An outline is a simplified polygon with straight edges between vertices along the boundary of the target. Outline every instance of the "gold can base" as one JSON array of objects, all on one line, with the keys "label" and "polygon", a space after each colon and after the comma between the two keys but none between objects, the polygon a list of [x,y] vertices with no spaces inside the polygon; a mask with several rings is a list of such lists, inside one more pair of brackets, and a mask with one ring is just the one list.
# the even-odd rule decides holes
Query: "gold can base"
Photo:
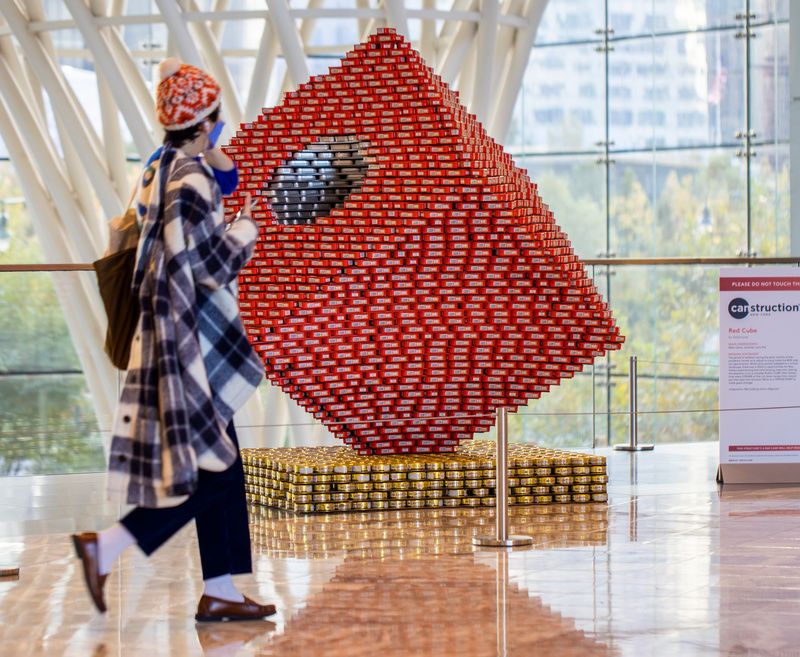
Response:
[{"label": "gold can base", "polygon": [[[496,487],[495,442],[486,440],[472,440],[461,444],[453,453],[362,456],[345,446],[296,448],[242,449],[247,497],[251,503],[301,514],[316,514],[411,509],[494,507]],[[526,444],[510,444],[508,448],[508,504],[514,506],[533,505],[607,503],[607,478],[606,457]]]},{"label": "gold can base", "polygon": [[472,541],[474,546],[479,547],[508,548],[533,545],[533,538],[529,536],[519,535],[511,535],[504,539],[500,539],[494,536],[479,536],[473,537]]}]

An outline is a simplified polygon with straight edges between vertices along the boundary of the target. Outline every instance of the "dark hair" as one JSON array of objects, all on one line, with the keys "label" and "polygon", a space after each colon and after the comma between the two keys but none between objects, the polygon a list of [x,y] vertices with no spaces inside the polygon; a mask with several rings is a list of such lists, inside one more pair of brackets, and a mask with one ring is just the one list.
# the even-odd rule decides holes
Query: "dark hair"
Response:
[{"label": "dark hair", "polygon": [[203,122],[206,120],[216,123],[219,117],[220,111],[219,106],[213,110],[211,114],[192,126],[178,130],[166,130],[163,142],[177,148],[197,138],[201,131]]}]

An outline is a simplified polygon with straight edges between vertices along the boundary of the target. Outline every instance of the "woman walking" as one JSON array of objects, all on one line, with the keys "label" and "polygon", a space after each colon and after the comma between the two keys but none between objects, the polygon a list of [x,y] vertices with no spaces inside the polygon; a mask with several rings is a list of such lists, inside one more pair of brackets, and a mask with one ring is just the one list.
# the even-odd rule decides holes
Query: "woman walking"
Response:
[{"label": "woman walking", "polygon": [[249,533],[242,464],[232,418],[262,380],[262,365],[246,337],[239,315],[235,282],[239,272],[252,255],[258,231],[250,215],[249,197],[239,215],[230,223],[223,220],[221,184],[228,194],[237,185],[234,164],[214,143],[219,134],[220,87],[208,73],[170,58],[162,62],[157,93],[157,115],[166,132],[164,144],[145,169],[137,192],[137,212],[142,226],[133,285],[142,307],[114,425],[109,464],[109,492],[112,498],[136,506],[117,523],[100,533],[88,532],[72,536],[92,600],[99,611],[105,612],[104,583],[119,555],[134,542],[149,556],[191,519],[195,519],[205,588],[195,619],[205,621],[261,619],[276,612],[272,605],[261,605],[243,596],[234,585],[232,575],[252,572]]}]

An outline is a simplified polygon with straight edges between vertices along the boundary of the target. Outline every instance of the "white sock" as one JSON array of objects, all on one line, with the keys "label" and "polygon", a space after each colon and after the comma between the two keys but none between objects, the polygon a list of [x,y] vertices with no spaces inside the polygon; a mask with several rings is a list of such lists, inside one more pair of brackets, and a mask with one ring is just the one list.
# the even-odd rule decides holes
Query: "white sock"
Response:
[{"label": "white sock", "polygon": [[125,527],[120,523],[119,522],[98,533],[98,560],[99,574],[104,575],[109,574],[114,564],[119,557],[127,548],[136,543],[135,539]]},{"label": "white sock", "polygon": [[233,602],[244,602],[244,597],[234,585],[231,574],[227,574],[220,576],[211,578],[204,580],[204,593],[205,595]]}]

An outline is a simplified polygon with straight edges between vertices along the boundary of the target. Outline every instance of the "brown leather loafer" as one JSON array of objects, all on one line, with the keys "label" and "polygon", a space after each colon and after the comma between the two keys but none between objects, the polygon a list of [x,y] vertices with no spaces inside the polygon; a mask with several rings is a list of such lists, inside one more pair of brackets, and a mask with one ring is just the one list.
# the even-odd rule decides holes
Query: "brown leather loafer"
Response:
[{"label": "brown leather loafer", "polygon": [[98,611],[105,613],[107,608],[104,599],[103,590],[107,576],[99,574],[98,541],[98,535],[93,532],[85,532],[80,534],[73,534],[72,538],[77,556],[82,562],[84,577],[90,595]]},{"label": "brown leather loafer", "polygon": [[234,602],[206,595],[203,595],[199,601],[197,613],[194,618],[198,621],[210,622],[261,620],[276,613],[275,605],[262,605],[255,602],[245,596],[243,602]]}]

